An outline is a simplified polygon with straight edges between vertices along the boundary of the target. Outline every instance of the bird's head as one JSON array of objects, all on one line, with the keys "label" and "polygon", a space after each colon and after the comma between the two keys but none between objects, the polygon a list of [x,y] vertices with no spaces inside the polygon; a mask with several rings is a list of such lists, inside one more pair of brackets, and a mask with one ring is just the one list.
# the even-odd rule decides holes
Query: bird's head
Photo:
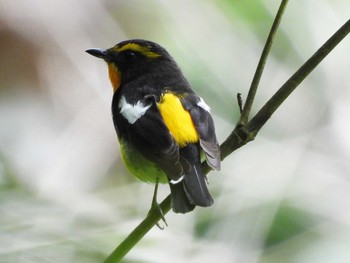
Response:
[{"label": "bird's head", "polygon": [[109,49],[105,49],[95,48],[86,50],[86,52],[94,56],[102,59],[108,64],[109,76],[115,92],[118,89],[122,80],[126,82],[141,76],[149,72],[162,71],[168,65],[174,65],[177,67],[175,62],[166,50],[156,43],[150,41],[138,39],[134,39],[121,42]]}]

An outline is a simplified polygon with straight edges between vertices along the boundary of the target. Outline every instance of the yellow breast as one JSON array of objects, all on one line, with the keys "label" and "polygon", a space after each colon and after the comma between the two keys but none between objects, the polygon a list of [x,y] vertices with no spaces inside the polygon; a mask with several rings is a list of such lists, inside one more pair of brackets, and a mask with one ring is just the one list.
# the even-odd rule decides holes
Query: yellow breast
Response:
[{"label": "yellow breast", "polygon": [[199,138],[190,115],[189,112],[184,109],[180,100],[177,96],[169,92],[164,94],[158,104],[158,108],[161,114],[166,125],[173,136],[176,142],[182,147],[186,146],[189,143],[193,143],[198,142]]}]

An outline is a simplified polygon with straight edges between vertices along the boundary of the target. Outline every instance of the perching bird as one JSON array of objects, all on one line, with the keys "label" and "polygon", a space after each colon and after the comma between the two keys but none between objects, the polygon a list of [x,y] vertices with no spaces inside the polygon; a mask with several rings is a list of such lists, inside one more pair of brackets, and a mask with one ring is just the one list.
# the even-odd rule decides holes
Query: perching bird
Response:
[{"label": "perching bird", "polygon": [[210,114],[210,107],[193,90],[176,63],[167,51],[159,45],[153,42],[139,39],[124,41],[108,49],[89,49],[85,52],[104,60],[108,66],[109,76],[114,92],[112,103],[112,111],[114,124],[120,144],[121,156],[129,172],[142,181],[151,182],[169,183],[171,192],[173,212],[184,213],[191,211],[197,206],[207,207],[213,205],[213,199],[208,190],[206,177],[201,170],[201,153],[204,152],[206,161],[211,168],[220,170],[220,150],[217,140],[213,120]]}]

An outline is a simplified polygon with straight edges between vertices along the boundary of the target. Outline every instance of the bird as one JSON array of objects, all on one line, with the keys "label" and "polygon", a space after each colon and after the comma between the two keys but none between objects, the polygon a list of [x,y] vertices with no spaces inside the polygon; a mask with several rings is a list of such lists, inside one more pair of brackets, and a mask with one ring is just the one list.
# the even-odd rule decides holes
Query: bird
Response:
[{"label": "bird", "polygon": [[212,169],[220,170],[220,147],[216,136],[214,122],[210,112],[210,108],[201,97],[197,95],[175,61],[165,48],[154,42],[142,39],[133,39],[123,41],[110,48],[105,49],[97,48],[87,49],[87,53],[105,61],[107,65],[109,78],[113,88],[112,109],[112,116],[120,147],[121,157],[128,171],[137,178],[148,183],[168,183],[170,187],[172,210],[176,213],[186,213],[192,211],[196,206],[205,207],[211,206],[214,201],[208,189],[208,181],[201,168],[201,160],[205,158],[206,162]]}]

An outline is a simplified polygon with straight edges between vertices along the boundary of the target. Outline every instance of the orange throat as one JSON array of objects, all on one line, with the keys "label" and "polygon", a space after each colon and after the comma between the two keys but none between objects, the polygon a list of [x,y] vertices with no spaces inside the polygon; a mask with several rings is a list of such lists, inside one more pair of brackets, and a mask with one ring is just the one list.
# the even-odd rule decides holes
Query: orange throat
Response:
[{"label": "orange throat", "polygon": [[121,76],[119,71],[117,67],[114,64],[110,63],[108,65],[108,69],[109,77],[114,91],[115,93],[118,89],[120,85],[121,80]]}]

